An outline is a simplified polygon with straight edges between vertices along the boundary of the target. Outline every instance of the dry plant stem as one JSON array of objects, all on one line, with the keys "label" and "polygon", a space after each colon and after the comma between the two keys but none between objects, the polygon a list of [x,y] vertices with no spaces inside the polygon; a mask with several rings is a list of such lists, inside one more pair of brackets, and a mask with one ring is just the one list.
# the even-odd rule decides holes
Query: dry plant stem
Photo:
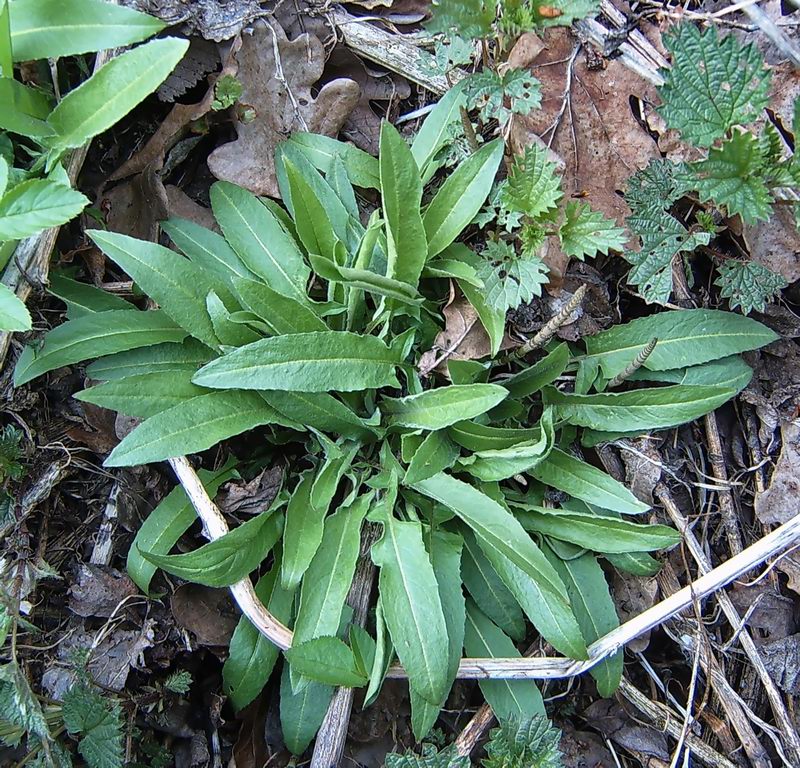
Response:
[{"label": "dry plant stem", "polygon": [[719,485],[717,492],[724,529],[729,546],[733,554],[737,554],[742,551],[743,545],[739,529],[731,491],[728,486],[728,477],[723,458],[723,452],[715,414],[711,412],[705,416],[705,429],[709,447],[708,452],[713,474]]},{"label": "dry plant stem", "polygon": [[[47,229],[32,237],[22,241],[16,248],[14,256],[10,261],[3,274],[2,283],[12,290],[24,304],[34,288],[28,278],[40,285],[45,284],[48,278],[50,258],[60,227]],[[74,185],[88,153],[89,143],[73,151],[69,157],[66,170],[70,181]],[[0,366],[4,364],[13,334],[12,332],[0,332]],[[95,57],[94,73],[114,56],[114,50],[100,51]]]},{"label": "dry plant stem", "polygon": [[[789,752],[798,765],[800,765],[800,737],[788,712],[781,695],[765,666],[760,654],[747,628],[743,627],[739,614],[729,597],[724,591],[720,591],[716,596],[720,606],[738,635],[738,640],[756,671],[763,685],[777,723],[785,740]],[[661,484],[656,490],[656,494],[676,526],[683,536],[689,550],[701,571],[705,571],[707,575],[720,568],[711,570],[711,565],[687,521],[678,508],[667,488]],[[794,525],[795,532],[792,540],[785,541],[783,545],[771,552],[765,552],[761,563],[779,551],[791,545],[800,533],[800,514],[794,518],[730,560],[726,564],[738,559],[789,525]]]},{"label": "dry plant stem", "polygon": [[[657,702],[653,702],[645,696],[623,676],[619,689],[620,694],[638,710],[652,721],[654,725],[667,733],[675,739],[679,739],[682,732],[682,725],[678,718],[665,706]],[[700,761],[713,768],[738,768],[732,762],[718,752],[707,745],[700,739],[689,733],[685,740],[685,744]]]},{"label": "dry plant stem", "polygon": [[[310,768],[334,768],[340,764],[344,750],[355,689],[340,687],[335,691],[322,724],[317,734]],[[366,623],[375,570],[370,554],[371,547],[378,537],[380,527],[368,522],[362,531],[359,561],[347,601],[354,610],[353,623],[362,626]]]},{"label": "dry plant stem", "polygon": [[658,338],[653,338],[636,356],[632,362],[620,373],[609,381],[607,388],[613,388],[620,385],[637,371],[644,364],[655,348],[658,342]]},{"label": "dry plant stem", "polygon": [[[599,639],[588,648],[588,659],[579,661],[563,657],[462,659],[458,672],[459,679],[560,679],[582,674],[619,650],[628,642],[659,625],[699,600],[719,590],[731,582],[797,542],[800,537],[800,513],[740,553],[690,584]],[[213,540],[228,532],[228,527],[221,513],[209,497],[198,476],[184,456],[168,460],[205,527],[208,537]],[[238,605],[255,626],[272,642],[283,650],[291,647],[292,632],[271,615],[258,599],[249,579],[244,579],[230,588]],[[389,678],[405,678],[405,673],[401,666],[392,666],[387,673]],[[781,726],[790,721],[783,707],[783,719],[779,719]],[[798,749],[798,762],[800,766],[800,739],[794,734]],[[769,681],[769,675],[758,657],[764,677]],[[743,633],[740,640],[749,635]]]},{"label": "dry plant stem", "polygon": [[793,64],[795,68],[800,68],[800,50],[789,41],[780,29],[761,7],[754,3],[742,6],[742,10],[761,30],[764,34]]},{"label": "dry plant stem", "polygon": [[446,93],[454,83],[466,76],[457,69],[450,74],[450,83],[446,77],[429,72],[421,63],[426,58],[432,59],[430,54],[408,40],[406,35],[392,34],[375,25],[351,15],[340,8],[332,10],[331,17],[337,29],[342,35],[347,46],[360,55],[406,78],[439,95]]},{"label": "dry plant stem", "polygon": [[459,757],[468,757],[472,752],[488,730],[492,725],[495,719],[494,713],[489,705],[484,703],[470,720],[454,742],[455,751]]}]

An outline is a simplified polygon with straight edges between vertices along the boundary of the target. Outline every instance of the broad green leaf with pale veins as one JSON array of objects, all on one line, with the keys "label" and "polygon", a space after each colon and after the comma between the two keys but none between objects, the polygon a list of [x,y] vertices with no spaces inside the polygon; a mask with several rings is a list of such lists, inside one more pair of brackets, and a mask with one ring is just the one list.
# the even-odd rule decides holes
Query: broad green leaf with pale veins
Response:
[{"label": "broad green leaf with pale veins", "polygon": [[322,636],[294,645],[285,653],[293,671],[304,676],[325,684],[349,687],[359,687],[365,685],[368,679],[359,673],[352,650],[339,639],[332,636]]},{"label": "broad green leaf with pale veins", "polygon": [[0,240],[17,240],[32,236],[42,230],[64,224],[79,214],[90,201],[83,194],[65,185],[44,179],[33,179],[19,183],[0,199]]},{"label": "broad green leaf with pale veins", "polygon": [[225,535],[191,552],[173,555],[164,555],[142,552],[143,556],[167,572],[186,580],[212,587],[226,587],[242,579],[258,566],[280,537],[283,523],[282,515],[266,512],[250,519]]},{"label": "broad green leaf with pale veins", "polygon": [[399,353],[374,336],[366,336],[345,332],[328,331],[296,334],[264,339],[241,347],[201,368],[193,379],[195,383],[212,388],[279,390],[306,392],[349,391],[399,385],[394,369],[400,362]]},{"label": "broad green leaf with pale veins", "polygon": [[4,285],[0,284],[0,330],[7,331],[26,331],[31,329],[32,325],[32,320],[28,311],[25,305],[9,288]]},{"label": "broad green leaf with pale veins", "polygon": [[720,289],[720,296],[729,299],[730,308],[741,307],[742,313],[747,314],[754,310],[763,312],[766,302],[787,286],[786,280],[780,275],[755,261],[749,259],[745,261],[726,260],[718,268],[719,275],[715,282]]},{"label": "broad green leaf with pale veins", "polygon": [[205,394],[186,400],[149,418],[140,424],[120,442],[105,461],[105,466],[129,466],[162,460],[204,450],[215,445],[220,441],[265,424],[286,424],[286,420],[255,393],[218,391]]},{"label": "broad green leaf with pale veins", "polygon": [[389,424],[419,429],[438,430],[465,419],[470,419],[484,413],[500,403],[508,396],[508,392],[501,386],[490,384],[470,384],[466,385],[454,385],[429,390],[420,394],[397,399],[387,398],[382,401],[381,409],[387,416]]},{"label": "broad green leaf with pale veins", "polygon": [[438,704],[448,692],[450,686],[448,678],[448,638],[444,615],[434,572],[423,542],[421,524],[414,522],[402,522],[394,519],[389,512],[383,519],[383,537],[371,548],[372,559],[379,568],[379,588],[387,626],[399,657],[408,674],[410,684],[415,691],[430,703]]},{"label": "broad green leaf with pale veins", "polygon": [[162,311],[114,310],[84,316],[60,325],[49,333],[40,347],[27,346],[17,361],[14,376],[15,387],[23,384],[49,371],[87,359],[166,342],[180,342],[187,336],[186,331],[180,328]]},{"label": "broad green leaf with pale veins", "polygon": [[104,65],[91,77],[64,97],[47,120],[57,135],[48,142],[58,149],[78,147],[115,124],[163,82],[188,49],[189,41],[175,38],[164,38],[151,41],[121,54]]}]

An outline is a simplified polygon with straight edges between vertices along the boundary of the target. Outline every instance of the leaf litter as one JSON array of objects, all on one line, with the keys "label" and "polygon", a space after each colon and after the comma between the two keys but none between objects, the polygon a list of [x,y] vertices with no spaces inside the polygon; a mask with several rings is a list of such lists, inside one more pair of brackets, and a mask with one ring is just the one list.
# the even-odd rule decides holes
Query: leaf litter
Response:
[{"label": "leaf litter", "polygon": [[[244,86],[240,104],[254,112],[230,109],[222,119],[212,116],[210,133],[199,133],[212,175],[243,185],[260,195],[279,197],[272,158],[275,146],[298,129],[345,137],[375,154],[380,113],[409,111],[427,98],[395,73],[377,72],[344,48],[328,56],[325,25],[318,16],[304,18],[311,33],[297,37],[304,25],[302,14],[282,24],[264,19],[261,4],[207,0],[191,4],[135,2],[190,33],[216,42],[242,34],[241,48],[226,63]],[[658,100],[652,85],[626,68],[618,58],[595,58],[587,44],[572,58],[579,40],[565,30],[548,30],[542,52],[534,39],[512,52],[512,60],[531,69],[542,82],[543,106],[532,115],[514,117],[510,139],[515,152],[543,135],[564,163],[566,197],[584,197],[622,225],[630,211],[619,193],[630,175],[662,152],[674,158],[695,159],[651,109]],[[56,605],[68,588],[71,635],[49,658],[40,683],[56,699],[75,681],[75,656],[90,650],[88,669],[95,682],[122,693],[130,703],[151,701],[153,686],[164,684],[165,672],[185,664],[219,678],[219,660],[208,662],[226,644],[239,618],[226,591],[164,583],[169,609],[152,600],[152,618],[136,606],[118,615],[116,605],[134,594],[122,571],[84,564],[75,554],[82,541],[61,529],[56,536],[62,561],[76,567],[57,583],[36,586]],[[148,143],[108,178],[123,182],[109,192],[109,228],[157,241],[159,220],[174,214],[203,223],[212,223],[202,194],[186,195],[198,152],[194,143],[174,168],[163,173],[170,151],[209,116],[213,85],[198,104],[176,104]],[[797,394],[795,342],[785,342],[786,354],[757,353],[750,400],[763,416],[758,442],[768,465],[753,508],[747,491],[735,489],[746,526],[751,508],[760,524],[774,524],[792,517],[797,458]],[[581,715],[555,705],[564,727],[565,765],[617,765],[616,749],[651,766],[670,762],[672,742],[615,702],[600,700],[581,682]],[[620,303],[613,271],[571,265],[551,236],[548,261],[557,273],[551,296],[532,303],[530,315],[515,312],[509,331],[524,335],[537,329],[562,306],[577,281],[594,280],[602,297],[581,309],[582,322],[558,332],[572,342],[609,324],[614,314],[642,313],[641,305]],[[703,447],[683,430],[658,452],[646,441],[629,443],[636,451],[619,450],[628,483],[639,497],[650,501],[657,483],[675,475],[699,492],[684,501],[713,508],[713,491],[702,471]],[[797,627],[782,581],[776,579],[771,590],[746,591],[739,604],[742,614],[757,601],[748,625],[765,635],[757,639],[765,663],[781,690],[800,696]],[[471,306],[454,289],[445,310],[446,325],[433,340],[432,361],[445,368],[447,359],[477,360],[488,354],[489,338]],[[268,736],[276,705],[274,689],[267,689],[251,714],[221,730],[223,749],[233,749],[238,765],[261,764],[282,750],[281,741]],[[751,256],[796,282],[797,240],[782,210],[776,224],[743,228],[741,235]],[[216,500],[227,515],[248,516],[272,504],[280,491],[281,472],[275,463],[270,469],[225,485]],[[651,672],[629,671],[645,690],[654,673],[685,693],[690,665],[669,655],[665,633],[659,629],[628,646],[651,664]],[[637,615],[659,599],[658,580],[632,576],[618,569],[613,571],[613,590],[620,619]],[[353,720],[352,742],[385,746],[387,731],[409,740],[407,700],[400,694],[377,724]],[[200,765],[211,760],[206,730],[187,726],[184,701],[173,708],[182,764]],[[200,55],[163,88],[163,97],[180,100],[208,75],[213,53],[195,38]],[[70,438],[90,446],[82,455],[104,454],[117,439],[99,412],[87,419],[90,429],[73,431]],[[427,3],[378,1],[361,3],[365,12],[398,22],[426,14]],[[774,80],[778,116],[784,126],[790,123],[786,109],[797,91],[788,68]],[[80,520],[86,492],[72,486],[57,492],[53,509]],[[800,569],[791,553],[773,571],[789,574],[788,588],[798,592]],[[744,429],[734,417],[721,426],[726,449],[739,440]],[[713,530],[702,531],[707,546],[724,560],[727,554]],[[218,735],[213,705],[199,707],[207,731]],[[160,494],[147,481],[137,491],[152,509]],[[469,686],[451,712],[480,703]],[[41,392],[56,410],[68,408],[57,391]],[[361,765],[380,765],[380,759],[360,746]],[[115,565],[121,566],[129,540],[116,541]],[[449,735],[455,735],[465,720],[449,719]],[[661,29],[649,24],[648,35],[658,44]],[[77,545],[64,556],[63,541]],[[776,3],[764,4],[776,19]],[[676,572],[684,563],[673,555]],[[504,349],[515,343],[506,334]]]}]

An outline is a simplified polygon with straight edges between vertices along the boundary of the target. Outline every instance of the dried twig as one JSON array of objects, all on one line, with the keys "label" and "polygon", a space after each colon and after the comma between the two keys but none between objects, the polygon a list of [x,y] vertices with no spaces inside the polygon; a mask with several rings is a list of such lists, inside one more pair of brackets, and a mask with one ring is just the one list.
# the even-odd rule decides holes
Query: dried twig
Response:
[{"label": "dried twig", "polygon": [[[555,679],[571,677],[584,673],[619,650],[628,642],[659,625],[702,598],[714,593],[800,539],[800,513],[793,518],[740,553],[707,573],[688,586],[660,602],[601,638],[588,647],[588,660],[578,661],[564,657],[462,659],[458,672],[459,679]],[[206,492],[196,473],[184,456],[169,461],[204,524],[209,538],[218,538],[228,531],[224,518]],[[249,580],[245,579],[230,587],[233,595],[242,610],[259,630],[282,650],[291,647],[292,632],[272,616],[258,599]],[[388,677],[405,678],[405,672],[399,665],[389,668]],[[764,675],[769,678],[761,662]]]},{"label": "dried twig", "polygon": [[708,442],[708,452],[713,474],[718,483],[717,493],[723,525],[729,546],[734,555],[742,551],[743,545],[739,529],[731,491],[728,485],[728,477],[723,458],[723,452],[715,414],[711,412],[704,417],[705,429]]},{"label": "dried twig", "polygon": [[[766,668],[759,652],[748,630],[743,628],[739,613],[724,590],[715,595],[720,606],[735,630],[739,630],[738,640],[760,678],[770,702],[775,719],[779,726],[788,748],[799,766],[800,764],[800,739],[780,693]],[[680,511],[668,490],[663,484],[656,488],[656,494],[676,526],[683,536],[689,550],[698,565],[699,569],[707,574],[713,573],[710,563],[687,521]],[[780,527],[726,563],[738,559],[785,527]],[[761,563],[777,552],[777,550],[765,555]],[[787,525],[800,521],[800,515],[792,519]],[[793,541],[787,541],[779,549],[789,546]],[[800,533],[800,526],[797,525],[795,537]]]}]

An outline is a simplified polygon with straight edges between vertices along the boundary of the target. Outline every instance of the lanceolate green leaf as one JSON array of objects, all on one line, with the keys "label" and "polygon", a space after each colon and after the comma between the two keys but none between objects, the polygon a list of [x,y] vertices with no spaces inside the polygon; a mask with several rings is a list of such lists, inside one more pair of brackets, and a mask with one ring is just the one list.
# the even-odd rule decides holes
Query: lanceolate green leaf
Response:
[{"label": "lanceolate green leaf", "polygon": [[249,520],[223,536],[191,552],[173,555],[164,555],[142,551],[143,557],[169,573],[189,581],[212,587],[222,587],[229,586],[242,579],[258,566],[280,537],[284,517],[278,513],[265,512]]},{"label": "lanceolate green leaf", "polygon": [[129,376],[162,371],[175,371],[184,370],[195,371],[212,357],[212,350],[193,338],[189,338],[182,343],[161,343],[108,355],[101,358],[90,364],[86,370],[87,377],[96,380],[117,380]]},{"label": "lanceolate green leaf", "polygon": [[245,278],[233,278],[233,289],[246,308],[264,320],[274,334],[278,335],[328,330],[327,326],[307,303],[302,303],[294,299],[272,290],[268,285]]},{"label": "lanceolate green leaf", "polygon": [[648,510],[648,506],[639,500],[624,486],[609,475],[593,466],[558,449],[553,449],[545,460],[530,471],[531,475],[544,484],[565,492],[574,497],[601,507],[626,514],[639,514]]},{"label": "lanceolate green leaf", "polygon": [[48,291],[63,301],[67,306],[67,319],[75,319],[83,315],[103,311],[133,309],[132,305],[121,297],[88,284],[73,280],[58,272],[50,271]]},{"label": "lanceolate green leaf", "polygon": [[163,82],[188,49],[189,41],[168,37],[151,41],[126,52],[108,62],[89,79],[65,96],[52,112],[48,121],[57,134],[50,142],[57,150],[81,146],[89,139],[103,132],[116,123]]},{"label": "lanceolate green leaf", "polygon": [[9,132],[38,139],[43,139],[53,134],[53,129],[46,121],[51,109],[50,100],[41,92],[33,88],[27,87],[16,80],[9,77],[1,77],[0,82],[0,101],[5,107],[0,113],[0,128]]},{"label": "lanceolate green leaf", "polygon": [[225,439],[265,424],[286,424],[284,417],[269,406],[257,393],[220,391],[201,395],[184,401],[147,419],[126,436],[105,461],[105,466],[129,466],[164,460],[169,458],[205,450]]},{"label": "lanceolate green leaf", "polygon": [[569,361],[569,349],[567,343],[562,343],[538,362],[524,369],[501,382],[513,398],[521,398],[529,396],[539,391],[545,386],[556,380],[565,370]]},{"label": "lanceolate green leaf", "polygon": [[472,486],[444,473],[414,484],[413,488],[448,507],[472,529],[481,544],[497,550],[530,576],[542,582],[542,587],[561,599],[566,607],[566,593],[562,584],[533,541],[527,536],[519,523],[503,506]]},{"label": "lanceolate green leaf", "polygon": [[462,85],[456,85],[447,91],[427,117],[414,138],[411,148],[412,155],[419,169],[423,171],[438,151],[448,142],[448,128],[460,119],[460,107],[466,103]]},{"label": "lanceolate green leaf", "polygon": [[522,429],[494,427],[469,421],[461,421],[448,428],[448,433],[455,442],[470,451],[477,452],[491,450],[501,450],[514,447],[522,443],[538,440],[542,436],[539,428]]},{"label": "lanceolate green leaf", "polygon": [[[127,571],[132,580],[145,594],[149,593],[151,580],[157,569],[151,562],[142,557],[141,551],[165,556],[198,517],[182,486],[177,485],[150,513],[139,528],[128,552],[126,566]],[[210,497],[213,498],[221,484],[236,476],[229,462],[217,471],[199,470],[198,475]]]},{"label": "lanceolate green leaf", "polygon": [[[566,585],[575,614],[587,645],[592,643],[618,626],[619,622],[613,600],[610,595],[605,576],[594,555],[587,553],[571,560],[563,560],[553,553],[549,547],[545,547],[544,552]],[[608,697],[613,695],[619,685],[623,670],[623,651],[620,651],[591,669],[590,673],[597,683],[598,691],[601,696]]]},{"label": "lanceolate green leaf", "polygon": [[523,640],[525,635],[525,620],[519,604],[500,578],[478,545],[473,534],[468,530],[464,530],[464,548],[461,565],[462,578],[469,594],[481,610],[489,618],[514,640],[519,641]]},{"label": "lanceolate green leaf", "polygon": [[283,736],[287,747],[294,755],[302,755],[314,737],[324,718],[334,690],[332,686],[312,682],[296,695],[292,690],[289,673],[289,665],[285,663],[281,679],[280,696],[280,717]]},{"label": "lanceolate green leaf", "polygon": [[679,543],[681,537],[674,529],[659,525],[642,525],[614,518],[564,510],[530,507],[518,512],[517,516],[524,528],[531,531],[544,534],[592,550],[614,554],[649,551],[667,548]]},{"label": "lanceolate green leaf", "polygon": [[777,335],[764,325],[744,316],[716,310],[698,309],[668,311],[631,321],[595,335],[584,338],[588,359],[598,359],[606,377],[610,378],[620,373],[653,338],[659,339],[656,346],[645,362],[644,367],[650,370],[666,370],[696,365],[763,346],[777,339]]},{"label": "lanceolate green leaf", "polygon": [[[258,696],[269,678],[279,655],[279,649],[264,636],[246,617],[241,616],[230,642],[229,654],[222,668],[223,690],[230,698],[235,708],[240,711]],[[280,566],[280,557],[276,556],[275,562],[269,572],[259,580],[255,588],[256,594],[274,617],[285,624],[290,621],[295,594],[282,588],[277,577]]]},{"label": "lanceolate green leaf", "polygon": [[322,541],[303,579],[298,613],[294,628],[294,640],[299,643],[324,635],[334,635],[338,630],[341,616],[355,569],[360,547],[360,531],[362,522],[371,502],[371,496],[361,496],[349,506],[338,511],[325,520]]},{"label": "lanceolate green leaf", "polygon": [[312,255],[310,259],[317,275],[331,282],[343,283],[349,288],[354,289],[397,300],[404,303],[415,304],[421,303],[422,298],[415,288],[408,284],[396,279],[377,274],[369,270],[339,266],[321,257],[316,257]]},{"label": "lanceolate green leaf", "polygon": [[274,215],[250,192],[227,182],[219,181],[211,187],[211,202],[214,213],[228,241],[250,271],[264,280],[276,292],[294,299],[301,303],[307,303],[306,284],[310,275],[299,248]]},{"label": "lanceolate green leaf", "polygon": [[192,372],[188,370],[182,371],[166,371],[142,374],[104,383],[76,393],[75,398],[83,402],[88,402],[136,418],[145,419],[191,398],[204,394],[209,391],[191,383]]},{"label": "lanceolate green leaf", "polygon": [[17,362],[14,377],[15,386],[19,386],[51,370],[79,362],[87,358],[107,355],[164,342],[180,342],[187,336],[186,332],[180,328],[162,311],[115,310],[88,315],[65,323],[50,332],[40,348],[26,347]]},{"label": "lanceolate green leaf", "polygon": [[0,284],[0,329],[7,331],[26,331],[31,329],[32,325],[32,320],[28,311],[25,305],[9,288],[4,285]]},{"label": "lanceolate green leaf", "polygon": [[264,391],[260,393],[269,404],[287,418],[311,428],[334,435],[366,441],[375,441],[377,433],[360,418],[346,405],[331,395],[320,392],[298,392]]},{"label": "lanceolate green leaf", "polygon": [[428,242],[428,258],[435,256],[448,247],[472,220],[482,207],[491,189],[499,165],[503,155],[503,141],[498,139],[488,143],[462,163],[444,182],[425,211],[423,221]]},{"label": "lanceolate green leaf", "polygon": [[344,642],[333,636],[322,636],[300,643],[294,643],[285,655],[291,666],[293,672],[325,684],[352,687],[360,687],[367,683],[367,678],[361,675],[357,669],[355,658],[352,651]]},{"label": "lanceolate green leaf", "polygon": [[186,219],[174,218],[160,223],[161,227],[182,252],[195,264],[219,276],[229,284],[236,277],[254,279],[255,275],[245,265],[241,259],[221,235]]},{"label": "lanceolate green leaf", "polygon": [[422,192],[419,170],[408,146],[391,123],[384,121],[381,128],[379,161],[380,167],[382,201],[387,233],[388,257],[388,267],[387,276],[406,282],[416,288],[428,253],[426,236],[420,211]]},{"label": "lanceolate green leaf", "polygon": [[227,293],[224,285],[180,255],[160,245],[116,233],[99,230],[87,230],[89,235],[105,254],[118,264],[173,320],[203,343],[213,347],[219,344],[206,308],[206,297],[213,289],[218,295]]},{"label": "lanceolate green leaf", "polygon": [[299,391],[305,392],[352,391],[371,388],[400,386],[394,370],[400,362],[399,353],[374,336],[365,336],[344,332],[329,331],[297,334],[264,339],[242,347],[204,366],[194,377],[195,383],[213,388],[224,388]]},{"label": "lanceolate green leaf", "polygon": [[398,655],[409,676],[410,685],[421,697],[434,704],[439,703],[449,691],[448,670],[448,639],[444,615],[435,575],[423,543],[421,525],[414,522],[400,522],[387,513],[383,520],[383,536],[372,548],[372,559],[380,569],[379,586],[386,623]]},{"label": "lanceolate green leaf", "polygon": [[397,399],[385,398],[381,404],[381,409],[387,416],[389,425],[431,430],[442,429],[464,419],[469,419],[484,413],[498,404],[507,397],[508,393],[503,387],[490,384],[471,384],[467,385],[452,385]]},{"label": "lanceolate green leaf", "polygon": [[303,153],[316,168],[326,174],[331,170],[331,166],[335,157],[341,158],[350,180],[357,187],[380,189],[379,165],[377,159],[352,144],[338,141],[326,136],[307,133],[294,133],[289,141],[298,146]]},{"label": "lanceolate green leaf", "polygon": [[16,185],[0,199],[0,240],[18,240],[31,236],[44,229],[61,225],[74,218],[90,201],[81,193],[65,185],[45,179],[30,179]]},{"label": "lanceolate green leaf", "polygon": [[43,2],[39,0],[15,0],[10,4],[11,14],[11,35],[14,60],[19,62],[62,57],[129,45],[143,40],[161,31],[166,25],[157,19],[129,8],[100,0],[59,0],[55,2]]},{"label": "lanceolate green leaf", "polygon": [[409,464],[402,482],[407,485],[423,480],[451,467],[455,462],[459,452],[458,446],[448,437],[445,431],[441,430],[429,433],[415,452]]},{"label": "lanceolate green leaf", "polygon": [[736,394],[736,390],[727,387],[678,385],[669,387],[635,390],[629,392],[588,395],[563,394],[555,390],[547,390],[546,401],[555,407],[557,417],[569,423],[603,431],[625,431],[658,429],[685,423],[712,411],[727,401]]},{"label": "lanceolate green leaf", "polygon": [[[526,719],[536,715],[546,715],[542,697],[535,683],[531,681],[513,680],[480,680],[481,691],[494,712],[502,722],[512,717]],[[467,601],[465,642],[464,647],[468,656],[479,658],[514,658],[522,656],[510,639],[480,611],[472,601]]]},{"label": "lanceolate green leaf", "polygon": [[327,508],[315,507],[311,501],[311,491],[317,474],[310,471],[304,474],[293,491],[286,510],[286,525],[284,535],[284,553],[281,574],[281,583],[285,589],[292,589],[297,587],[310,564],[322,541],[324,521]]}]

